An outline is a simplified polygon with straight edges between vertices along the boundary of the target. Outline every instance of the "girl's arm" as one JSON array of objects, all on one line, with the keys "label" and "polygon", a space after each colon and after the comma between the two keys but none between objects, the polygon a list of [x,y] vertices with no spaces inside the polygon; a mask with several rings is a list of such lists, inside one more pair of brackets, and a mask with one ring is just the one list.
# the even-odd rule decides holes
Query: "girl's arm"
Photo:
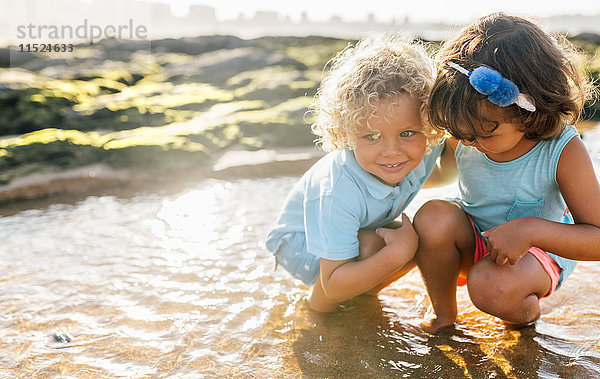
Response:
[{"label": "girl's arm", "polygon": [[[562,195],[574,220],[575,224],[566,224],[533,217],[526,217],[508,222],[483,234],[491,237],[488,241],[488,250],[492,244],[491,256],[496,258],[497,263],[502,264],[508,257],[508,262],[515,263],[525,254],[530,247],[535,246],[566,258],[578,260],[600,260],[600,187],[592,163],[585,146],[580,138],[573,138],[564,148],[560,157],[557,169],[557,180]],[[521,235],[524,238],[514,238]]]},{"label": "girl's arm", "polygon": [[375,287],[382,281],[400,269],[413,258],[417,248],[418,238],[407,216],[403,214],[401,227],[397,229],[378,229],[377,234],[385,240],[386,245],[376,253],[363,260],[354,260],[334,261],[321,258],[320,263],[320,277],[324,292],[328,298],[336,302],[343,301],[365,293]]},{"label": "girl's arm", "polygon": [[451,183],[456,179],[457,173],[456,161],[454,155],[458,141],[452,137],[446,138],[445,146],[440,158],[427,181],[424,183],[423,188],[428,188],[446,185]]}]

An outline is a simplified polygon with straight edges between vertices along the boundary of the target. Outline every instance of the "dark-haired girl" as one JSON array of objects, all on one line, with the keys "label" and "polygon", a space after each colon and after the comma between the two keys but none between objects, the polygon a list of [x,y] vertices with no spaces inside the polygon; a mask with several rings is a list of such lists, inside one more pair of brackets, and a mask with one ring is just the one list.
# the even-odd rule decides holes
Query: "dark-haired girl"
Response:
[{"label": "dark-haired girl", "polygon": [[433,308],[433,317],[423,322],[424,329],[431,332],[453,324],[457,319],[456,285],[466,284],[472,301],[476,307],[509,323],[522,324],[534,321],[540,317],[539,299],[550,295],[573,272],[577,260],[600,260],[600,188],[589,155],[574,125],[589,94],[589,86],[570,49],[526,19],[496,13],[478,20],[444,45],[437,57],[438,73],[429,101],[429,120],[436,127],[453,135],[446,145],[453,148],[458,170],[459,198],[452,202],[437,200],[426,203],[414,217],[414,226],[419,236],[419,246],[416,256]]}]

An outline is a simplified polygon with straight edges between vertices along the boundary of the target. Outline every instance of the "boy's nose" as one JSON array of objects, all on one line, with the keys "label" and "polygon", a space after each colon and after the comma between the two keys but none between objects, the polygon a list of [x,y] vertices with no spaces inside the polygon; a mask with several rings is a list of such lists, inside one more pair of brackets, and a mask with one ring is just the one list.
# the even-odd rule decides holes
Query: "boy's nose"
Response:
[{"label": "boy's nose", "polygon": [[400,153],[401,149],[400,143],[398,141],[392,140],[388,140],[386,141],[385,141],[382,153],[384,155],[388,155],[388,156],[392,155],[396,155]]}]

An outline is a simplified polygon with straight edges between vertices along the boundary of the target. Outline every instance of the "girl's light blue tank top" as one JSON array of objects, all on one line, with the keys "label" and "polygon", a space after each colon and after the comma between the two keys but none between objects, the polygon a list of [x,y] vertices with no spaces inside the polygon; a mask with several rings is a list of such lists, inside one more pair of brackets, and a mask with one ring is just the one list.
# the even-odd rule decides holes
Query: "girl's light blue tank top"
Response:
[{"label": "girl's light blue tank top", "polygon": [[[495,162],[473,147],[466,146],[459,142],[455,153],[458,169],[458,181],[460,192],[458,202],[472,218],[475,225],[480,231],[485,231],[511,220],[528,216],[538,217],[553,221],[574,224],[573,219],[560,192],[556,176],[558,162],[563,149],[570,140],[579,135],[575,127],[567,125],[559,137],[552,140],[542,140],[523,156],[508,162]],[[574,271],[577,262],[549,253],[562,269],[559,284]]]}]

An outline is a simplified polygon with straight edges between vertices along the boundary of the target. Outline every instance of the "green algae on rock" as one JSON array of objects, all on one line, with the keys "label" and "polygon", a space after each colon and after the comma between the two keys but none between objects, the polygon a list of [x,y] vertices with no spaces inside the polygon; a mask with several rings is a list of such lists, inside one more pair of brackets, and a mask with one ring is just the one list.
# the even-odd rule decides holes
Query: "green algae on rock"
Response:
[{"label": "green algae on rock", "polygon": [[[264,37],[246,40],[231,36],[204,36],[195,38],[167,39],[141,44],[137,41],[107,40],[91,46],[79,45],[71,57],[28,54],[11,61],[13,67],[0,69],[0,135],[6,136],[0,143],[0,183],[5,184],[17,177],[37,172],[58,171],[97,163],[149,172],[186,169],[193,166],[208,166],[223,152],[234,147],[249,150],[312,145],[315,136],[311,135],[309,106],[327,67],[326,63],[352,41],[325,37]],[[600,80],[599,36],[582,36],[572,40],[588,57],[587,67],[593,79]],[[600,117],[598,103],[589,102],[586,107],[585,118]],[[7,49],[0,49],[3,57],[9,53]]]}]

